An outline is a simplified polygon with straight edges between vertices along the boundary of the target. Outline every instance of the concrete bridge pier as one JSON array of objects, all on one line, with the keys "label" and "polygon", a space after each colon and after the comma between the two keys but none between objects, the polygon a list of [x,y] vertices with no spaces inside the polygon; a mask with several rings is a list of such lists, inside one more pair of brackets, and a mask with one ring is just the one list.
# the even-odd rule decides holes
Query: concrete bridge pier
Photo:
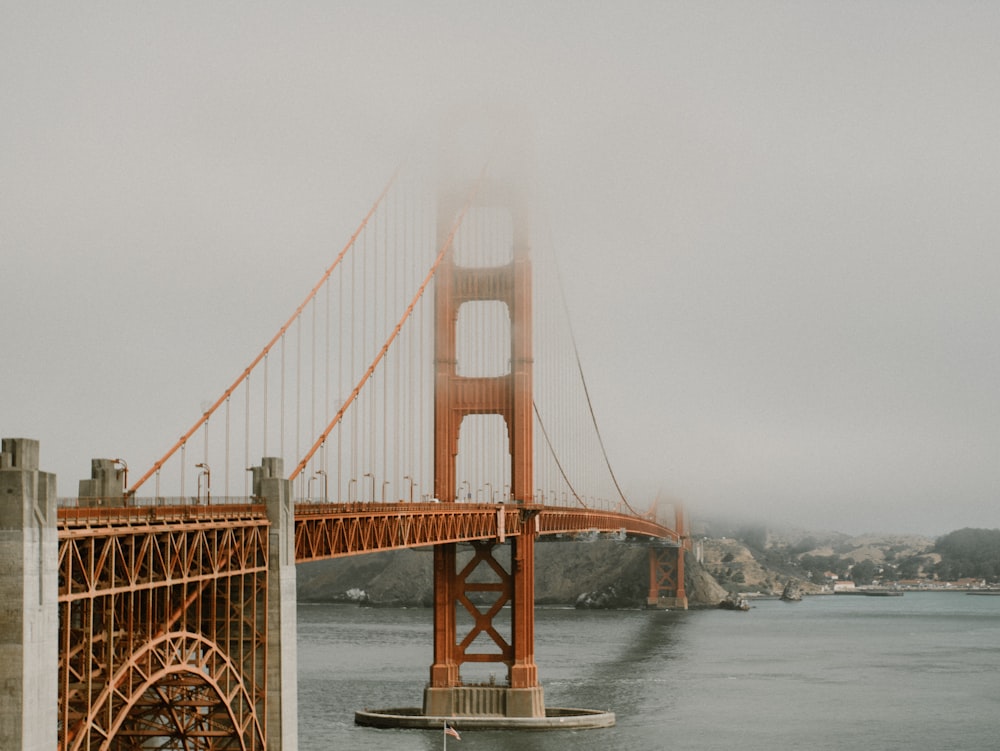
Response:
[{"label": "concrete bridge pier", "polygon": [[268,546],[267,639],[267,751],[298,751],[297,723],[297,634],[294,517],[291,482],[284,477],[282,458],[263,458],[261,466],[252,468],[254,494],[265,501],[270,527]]},{"label": "concrete bridge pier", "polygon": [[58,538],[56,523],[56,479],[54,474],[38,471],[39,442],[31,439],[5,438],[0,445],[0,664],[3,670],[0,682],[0,748],[27,751],[50,751],[57,747],[58,689],[58,580],[57,576]]}]

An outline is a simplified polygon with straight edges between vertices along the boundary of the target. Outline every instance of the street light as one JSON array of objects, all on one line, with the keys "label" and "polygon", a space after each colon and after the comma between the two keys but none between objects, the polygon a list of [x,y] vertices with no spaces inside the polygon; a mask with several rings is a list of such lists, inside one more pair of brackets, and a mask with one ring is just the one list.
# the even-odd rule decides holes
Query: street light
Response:
[{"label": "street light", "polygon": [[463,480],[461,484],[466,487],[466,496],[461,496],[456,500],[467,500],[471,498],[471,488],[468,480]]},{"label": "street light", "polygon": [[199,463],[194,466],[202,470],[198,475],[197,482],[198,501],[201,502],[201,479],[204,474],[206,480],[206,505],[210,505],[211,500],[210,481],[211,472],[208,463]]},{"label": "street light", "polygon": [[391,484],[389,480],[384,480],[382,486],[382,502],[385,503],[386,499],[386,486]]},{"label": "street light", "polygon": [[120,465],[123,472],[123,505],[127,504],[128,494],[128,485],[127,480],[128,466],[124,459],[116,458],[112,462]]},{"label": "street light", "polygon": [[326,470],[322,469],[317,470],[314,476],[322,476],[323,480],[323,501],[324,503],[328,502],[328,478]]},{"label": "street light", "polygon": [[350,503],[354,501],[354,497],[353,497],[356,493],[356,485],[357,481],[356,478],[351,478],[349,482],[348,493],[348,502]]},{"label": "street light", "polygon": [[310,476],[307,485],[307,500],[312,501],[313,499],[311,487],[312,485],[312,481],[317,478],[322,476],[324,482],[323,497],[324,503],[327,499],[326,476],[325,470],[316,470],[312,476]]},{"label": "street light", "polygon": [[411,476],[408,475],[403,477],[404,480],[408,480],[410,484],[409,485],[409,502],[412,503],[413,501],[413,495],[414,481]]},{"label": "street light", "polygon": [[374,504],[375,498],[375,478],[373,473],[364,473],[363,477],[367,477],[371,478],[372,484],[371,482],[372,487],[371,500]]},{"label": "street light", "polygon": [[491,481],[484,484],[489,490],[487,500],[488,504],[493,502],[493,487]]}]

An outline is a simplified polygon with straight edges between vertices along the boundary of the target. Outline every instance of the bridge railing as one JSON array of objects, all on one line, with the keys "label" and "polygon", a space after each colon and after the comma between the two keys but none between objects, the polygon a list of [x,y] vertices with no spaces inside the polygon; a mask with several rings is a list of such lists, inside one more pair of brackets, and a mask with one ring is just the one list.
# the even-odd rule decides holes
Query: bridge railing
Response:
[{"label": "bridge railing", "polygon": [[210,506],[234,506],[258,503],[259,501],[252,496],[219,496],[213,495],[209,497],[183,496],[136,497],[117,496],[80,498],[74,497],[64,497],[57,499],[57,507],[62,508],[115,507],[160,507],[193,506],[205,505]]},{"label": "bridge railing", "polygon": [[119,497],[116,505],[92,506],[73,506],[61,505],[58,509],[58,523],[60,527],[95,526],[110,526],[148,523],[172,523],[186,521],[215,520],[222,518],[233,520],[257,518],[266,513],[266,507],[260,502],[248,502],[242,497],[239,502],[211,505],[191,503],[133,505],[123,506]]}]

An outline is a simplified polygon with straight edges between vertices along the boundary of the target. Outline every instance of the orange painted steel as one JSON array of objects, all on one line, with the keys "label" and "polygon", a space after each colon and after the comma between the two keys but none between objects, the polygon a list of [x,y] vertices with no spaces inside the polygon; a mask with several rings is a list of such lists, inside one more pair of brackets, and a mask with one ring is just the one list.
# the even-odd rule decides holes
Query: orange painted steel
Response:
[{"label": "orange painted steel", "polygon": [[561,534],[572,534],[591,531],[610,534],[619,533],[631,537],[639,537],[665,540],[679,545],[681,537],[678,532],[647,517],[639,517],[617,512],[561,507],[544,506],[539,515],[539,532],[544,535]]},{"label": "orange painted steel", "polygon": [[268,521],[263,506],[249,506],[236,509],[210,507],[59,509],[59,747],[60,751],[148,748],[152,740],[161,749],[235,749],[262,751],[266,748],[267,589]]},{"label": "orange painted steel", "polygon": [[503,541],[526,533],[545,535],[569,535],[592,532],[621,533],[631,537],[654,538],[677,542],[680,536],[673,530],[650,520],[619,513],[534,505],[448,503],[402,503],[297,504],[295,514],[295,539],[296,561],[302,562],[396,549],[478,540]]},{"label": "orange painted steel", "polygon": [[521,534],[524,525],[522,510],[516,506],[492,505],[416,503],[353,503],[349,504],[331,504],[297,505],[295,515],[295,539],[296,561],[300,562],[372,552],[445,543],[495,539],[502,541],[505,537]]},{"label": "orange painted steel", "polygon": [[[517,502],[530,503],[533,496],[533,437],[532,380],[533,376],[531,270],[526,233],[527,222],[519,207],[510,207],[513,216],[514,256],[512,263],[498,267],[461,267],[454,262],[454,251],[450,244],[437,274],[435,318],[435,497],[444,500],[456,499],[456,460],[461,423],[465,416],[489,414],[501,416],[507,425],[511,459],[511,498]],[[506,304],[510,315],[510,373],[495,377],[465,377],[457,375],[457,321],[461,304],[474,301],[498,301]],[[455,207],[443,199],[439,227],[450,227]]]},{"label": "orange painted steel", "polygon": [[[510,210],[514,259],[506,265],[491,267],[459,267],[451,243],[438,271],[435,302],[435,382],[434,485],[436,498],[449,501],[456,498],[456,464],[462,420],[469,415],[500,415],[506,423],[511,466],[510,489],[513,504],[531,504],[533,491],[532,326],[532,285],[526,210],[507,194],[498,207]],[[532,688],[538,685],[533,650],[534,529],[528,534],[512,535],[512,558],[502,598],[512,603],[512,620],[508,645],[490,659],[507,665],[510,688]],[[457,571],[453,542],[435,548],[434,661],[430,669],[430,688],[448,688],[460,685],[460,666],[472,659],[457,638],[455,608],[467,606],[465,571]],[[506,304],[510,321],[510,371],[497,377],[466,377],[458,375],[457,336],[459,310],[464,303],[494,300]],[[439,206],[438,234],[454,237],[453,218],[462,210],[455,194],[442,196]],[[497,633],[492,624],[495,611],[475,616],[477,629]],[[518,525],[523,525],[536,515],[522,506]],[[489,565],[499,572],[495,559],[488,557]],[[477,555],[493,547],[478,545]]]},{"label": "orange painted steel", "polygon": [[[154,737],[167,749],[263,749],[266,735],[266,609],[268,521],[262,504],[219,506],[61,508],[59,512],[59,750],[139,748]],[[533,650],[532,565],[535,536],[598,531],[679,541],[681,535],[648,519],[612,512],[515,504],[356,503],[297,505],[295,513],[295,554],[298,562],[434,544],[436,570],[450,572],[436,592],[445,628],[435,627],[435,659],[431,669],[433,686],[459,686],[459,666],[466,662],[499,661],[508,667],[508,683],[513,689],[538,685]],[[502,586],[478,581],[469,567],[457,571],[455,549],[458,542],[473,544],[477,566],[492,569]],[[493,616],[509,603],[513,635],[508,639],[492,624]],[[468,595],[495,589],[497,600],[485,611],[478,610]],[[460,639],[456,631],[456,606],[472,615],[472,627]],[[494,555],[504,541],[512,542],[507,566]],[[482,652],[473,643],[485,633],[497,650]]]},{"label": "orange painted steel", "polygon": [[677,537],[675,546],[651,545],[649,549],[649,579],[650,585],[647,603],[654,607],[662,596],[686,600],[686,593],[684,579],[685,552],[690,546],[690,537],[686,534],[684,511],[682,506],[675,506],[675,525]]},{"label": "orange painted steel", "polygon": [[[460,641],[450,645],[448,638],[449,631],[434,634],[445,637],[444,641],[435,640],[435,663],[432,667],[432,676],[437,675],[437,684],[432,679],[432,685],[455,685],[458,680],[458,667],[465,662],[504,663],[509,669],[509,685],[513,688],[525,688],[537,685],[537,671],[534,666],[533,640],[526,640],[519,650],[518,645],[509,641],[495,628],[494,619],[504,607],[511,606],[513,620],[517,620],[526,603],[518,601],[518,592],[527,591],[524,586],[518,587],[517,577],[524,569],[523,558],[532,554],[529,546],[535,537],[528,535],[516,539],[509,567],[493,555],[498,545],[491,541],[472,541],[473,555],[457,574],[449,579],[452,589],[444,599],[445,607],[456,601],[470,619],[470,626]],[[453,564],[454,545],[442,545],[444,568],[449,569]],[[454,607],[448,607],[449,616],[454,621]],[[481,651],[485,646],[491,651]]]},{"label": "orange painted steel", "polygon": [[649,574],[650,588],[647,602],[651,605],[655,605],[661,597],[685,598],[686,594],[684,582],[684,547],[667,547],[649,546],[649,561],[650,569]]}]

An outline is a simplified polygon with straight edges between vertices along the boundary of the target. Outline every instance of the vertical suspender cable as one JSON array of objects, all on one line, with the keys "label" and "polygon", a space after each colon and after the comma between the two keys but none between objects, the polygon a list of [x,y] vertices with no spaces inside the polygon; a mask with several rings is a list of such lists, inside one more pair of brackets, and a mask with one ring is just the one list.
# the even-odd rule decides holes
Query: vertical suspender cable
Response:
[{"label": "vertical suspender cable", "polygon": [[281,457],[285,457],[285,416],[286,410],[285,406],[286,394],[286,336],[282,333],[281,342],[281,366],[280,389],[280,439],[279,443]]},{"label": "vertical suspender cable", "polygon": [[230,487],[231,463],[230,455],[231,447],[231,425],[230,404],[231,398],[227,395],[225,409],[225,420],[226,426],[225,431],[226,435],[225,442],[225,476],[224,493],[226,497],[230,497]]},{"label": "vertical suspender cable", "polygon": [[301,389],[302,367],[302,317],[300,314],[296,320],[296,346],[295,381],[295,446],[295,456],[298,457],[300,453],[301,419]]},{"label": "vertical suspender cable", "polygon": [[[390,359],[386,358],[382,371],[382,455],[382,500],[385,500],[385,483],[388,479],[388,458],[387,454],[388,446],[388,373],[385,369],[390,367]],[[388,203],[387,201],[383,229],[383,251],[384,255],[382,287],[384,300],[383,309],[387,321],[389,316],[388,307],[390,303],[390,298],[388,292],[389,261],[388,224],[389,218]]]},{"label": "vertical suspender cable", "polygon": [[202,424],[249,375],[262,359],[267,355],[278,339],[283,337],[291,323],[299,317],[305,305],[314,298],[320,286],[341,263],[348,250],[353,248],[357,237],[381,203],[389,189],[396,181],[400,171],[397,168],[385,188],[346,245],[297,309],[290,319],[285,323],[246,369],[238,376],[236,380],[199,418],[191,428],[146,472],[137,479],[131,488],[126,489],[126,496],[134,496],[137,490],[154,474],[158,474],[163,465],[176,453],[199,428]]},{"label": "vertical suspender cable", "polygon": [[[350,363],[349,376],[352,380],[356,378],[355,364],[356,348],[356,331],[357,327],[355,319],[358,313],[356,305],[356,296],[357,282],[356,277],[357,253],[352,257],[351,270],[351,299],[350,312],[351,316],[350,327]],[[357,484],[359,473],[357,443],[357,424],[359,413],[358,409],[352,410],[349,457],[351,468],[351,476],[348,489],[348,497],[351,501],[351,492],[350,483],[354,484],[354,494],[357,498]],[[364,245],[364,235],[361,239],[362,249]]]},{"label": "vertical suspender cable", "polygon": [[[330,283],[328,278],[325,284],[325,391],[324,422],[330,419],[330,387],[331,383],[330,368],[331,342],[331,316],[330,293]],[[324,449],[321,463],[321,467],[324,473],[328,473],[329,469],[328,454],[328,445],[324,443]],[[329,478],[328,474],[324,474],[324,488],[328,488]],[[324,493],[324,500],[329,500],[328,496]]]},{"label": "vertical suspender cable", "polygon": [[311,441],[316,434],[316,299],[315,296],[310,304],[312,308],[312,368],[310,390],[311,403],[309,406],[309,440]]},{"label": "vertical suspender cable", "polygon": [[[245,467],[251,467],[250,450],[250,378],[248,374],[245,383],[245,435],[244,439],[245,449]],[[249,497],[250,493],[248,473],[244,472],[244,496]]]},{"label": "vertical suspender cable", "polygon": [[269,353],[264,357],[263,368],[263,424],[262,428],[263,432],[262,457],[268,456],[268,413],[269,379],[268,375]]}]

